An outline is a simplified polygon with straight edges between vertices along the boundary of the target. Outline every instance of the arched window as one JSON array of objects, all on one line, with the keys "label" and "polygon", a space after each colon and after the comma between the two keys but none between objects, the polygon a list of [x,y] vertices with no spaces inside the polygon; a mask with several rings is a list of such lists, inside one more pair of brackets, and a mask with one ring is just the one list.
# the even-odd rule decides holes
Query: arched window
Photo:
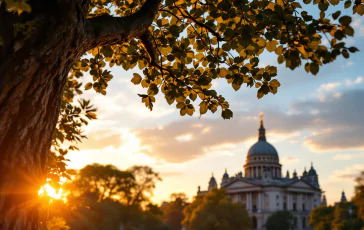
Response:
[{"label": "arched window", "polygon": [[254,215],[252,218],[252,229],[254,229],[252,230],[257,229],[258,224],[257,223],[257,219]]}]

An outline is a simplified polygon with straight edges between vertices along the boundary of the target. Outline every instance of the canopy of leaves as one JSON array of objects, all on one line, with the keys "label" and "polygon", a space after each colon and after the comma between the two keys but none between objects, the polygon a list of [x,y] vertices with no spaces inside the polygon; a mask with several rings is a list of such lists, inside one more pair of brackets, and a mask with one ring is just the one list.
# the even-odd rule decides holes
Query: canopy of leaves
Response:
[{"label": "canopy of leaves", "polygon": [[202,195],[198,195],[191,204],[186,207],[184,211],[185,217],[183,223],[185,227],[189,230],[246,230],[250,229],[250,219],[247,211],[241,204],[233,203],[228,197],[224,190],[212,189],[208,194]]},{"label": "canopy of leaves", "polygon": [[[146,89],[146,93],[139,94],[143,103],[151,110],[158,93],[163,93],[168,104],[175,103],[182,116],[186,114],[191,115],[196,111],[196,104],[201,115],[208,111],[215,112],[220,108],[224,119],[228,119],[233,116],[227,101],[213,89],[213,80],[224,77],[234,90],[239,90],[242,85],[258,88],[257,96],[260,98],[269,93],[276,94],[280,84],[276,78],[277,74],[276,66],[259,66],[259,57],[265,50],[277,55],[278,62],[293,70],[304,63],[306,71],[316,75],[322,65],[332,62],[340,55],[348,58],[350,52],[357,52],[356,47],[346,47],[344,39],[354,34],[350,16],[341,16],[339,11],[331,15],[326,15],[325,11],[331,6],[337,5],[340,1],[304,1],[304,3],[317,5],[321,11],[320,17],[316,18],[303,8],[299,2],[292,0],[260,1],[236,0],[232,2],[228,0],[164,0],[161,5],[154,22],[147,33],[138,40],[134,39],[122,44],[97,48],[89,52],[93,57],[86,57],[76,63],[73,71],[77,72],[88,71],[93,77],[93,81],[86,84],[84,89],[93,89],[97,92],[104,94],[112,75],[105,67],[120,66],[127,71],[138,66],[144,76],[135,73],[131,81]],[[105,0],[101,1],[93,1],[90,7],[90,18],[102,14],[110,14],[120,16],[127,16],[139,9],[143,1],[135,0],[120,1]],[[361,1],[350,2],[350,0],[345,3],[345,7],[353,6],[353,13],[362,15],[364,6]],[[324,39],[328,39],[329,45],[322,44]]]},{"label": "canopy of leaves", "polygon": [[290,230],[294,229],[294,216],[288,211],[278,211],[269,216],[265,224],[266,229],[269,230]]},{"label": "canopy of leaves", "polygon": [[[92,89],[99,93],[106,94],[106,89],[113,76],[107,67],[119,66],[128,71],[138,66],[144,76],[135,73],[131,81],[135,84],[139,84],[147,91],[139,95],[146,106],[151,110],[157,94],[161,92],[169,104],[175,103],[182,116],[186,114],[191,115],[196,111],[195,107],[198,103],[200,115],[209,111],[216,112],[220,107],[223,118],[228,119],[233,116],[227,101],[213,89],[213,80],[224,77],[234,90],[239,90],[242,85],[258,88],[257,96],[260,98],[269,93],[276,94],[280,84],[277,78],[277,67],[259,65],[259,57],[265,50],[277,55],[278,62],[293,70],[304,64],[305,71],[316,75],[322,65],[333,62],[341,55],[346,58],[358,49],[346,45],[344,39],[354,35],[354,30],[351,25],[352,18],[338,11],[327,16],[325,12],[331,7],[340,4],[339,0],[303,0],[305,4],[318,6],[321,12],[318,18],[308,11],[296,0],[233,0],[163,0],[153,23],[144,35],[120,44],[95,48],[74,65],[70,76],[83,76],[82,72],[89,72],[94,79],[83,87],[87,90]],[[139,10],[144,2],[140,0],[91,0],[89,7],[88,17],[95,17],[100,15],[127,16]],[[31,10],[25,0],[6,0],[8,11],[27,12]],[[347,0],[344,8],[351,7],[353,14],[364,15],[364,2]],[[322,42],[327,39],[328,46]],[[194,102],[199,97],[199,102]]]}]

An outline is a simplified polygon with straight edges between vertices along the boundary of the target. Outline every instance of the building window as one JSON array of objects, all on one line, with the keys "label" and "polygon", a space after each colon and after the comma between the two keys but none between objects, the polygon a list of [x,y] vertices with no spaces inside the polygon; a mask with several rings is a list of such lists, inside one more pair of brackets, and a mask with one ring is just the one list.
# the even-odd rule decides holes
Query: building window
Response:
[{"label": "building window", "polygon": [[303,202],[302,206],[302,210],[305,211],[306,211],[305,208],[305,204]]},{"label": "building window", "polygon": [[293,211],[297,211],[296,204],[297,203],[293,203]]},{"label": "building window", "polygon": [[283,206],[283,210],[287,210],[286,203],[284,202]]},{"label": "building window", "polygon": [[276,195],[276,198],[279,199],[279,195]]}]

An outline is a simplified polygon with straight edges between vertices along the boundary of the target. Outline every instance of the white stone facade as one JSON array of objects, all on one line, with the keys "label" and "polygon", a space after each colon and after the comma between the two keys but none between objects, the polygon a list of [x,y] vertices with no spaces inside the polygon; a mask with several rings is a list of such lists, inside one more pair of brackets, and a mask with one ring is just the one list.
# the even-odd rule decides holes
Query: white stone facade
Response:
[{"label": "white stone facade", "polygon": [[[240,203],[246,208],[253,220],[253,229],[260,230],[265,230],[264,225],[270,215],[275,212],[285,210],[290,211],[295,217],[295,225],[297,230],[307,230],[311,229],[308,224],[310,211],[321,204],[321,197],[322,193],[318,181],[318,176],[312,165],[309,172],[304,171],[303,175],[299,178],[295,171],[291,178],[289,174],[282,178],[281,166],[278,154],[274,147],[266,141],[265,132],[262,118],[261,121],[258,142],[252,146],[248,152],[246,164],[244,166],[244,176],[241,171],[231,178],[225,170],[220,187],[225,189],[233,202]],[[207,192],[214,187],[218,187],[214,176],[212,176],[207,191],[201,191],[199,187],[198,193],[202,194]]]}]

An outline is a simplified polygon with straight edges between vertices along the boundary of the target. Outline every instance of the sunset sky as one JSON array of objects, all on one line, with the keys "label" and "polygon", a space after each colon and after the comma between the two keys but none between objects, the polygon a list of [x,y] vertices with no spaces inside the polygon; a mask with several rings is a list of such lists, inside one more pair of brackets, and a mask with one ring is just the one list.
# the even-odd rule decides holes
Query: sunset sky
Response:
[{"label": "sunset sky", "polygon": [[[278,80],[282,83],[277,95],[268,95],[258,101],[255,88],[241,88],[237,93],[223,80],[215,81],[213,87],[228,100],[234,113],[234,118],[230,120],[223,120],[220,115],[221,111],[199,117],[198,113],[191,117],[181,117],[174,105],[169,106],[165,101],[162,94],[157,96],[157,101],[152,112],[145,107],[137,93],[145,93],[146,89],[133,85],[130,81],[134,72],[140,73],[139,69],[126,72],[119,67],[111,68],[114,77],[109,86],[106,97],[89,90],[82,96],[90,100],[98,109],[98,120],[92,122],[84,129],[88,139],[79,145],[81,151],[69,153],[70,168],[80,168],[91,163],[112,164],[123,170],[133,165],[149,165],[161,174],[163,181],[157,185],[153,201],[158,202],[168,199],[172,192],[184,192],[191,197],[196,194],[198,184],[205,190],[212,171],[219,183],[226,167],[230,176],[242,170],[249,147],[257,141],[257,131],[259,124],[259,113],[264,111],[264,120],[267,131],[267,140],[276,147],[279,154],[283,175],[288,170],[292,173],[295,168],[300,176],[305,167],[309,168],[312,161],[319,175],[320,188],[325,191],[329,204],[340,200],[340,193],[344,189],[349,199],[353,193],[354,179],[360,170],[364,170],[364,61],[364,52],[357,52],[348,59],[341,58],[333,64],[323,66],[317,76],[307,74],[302,68],[292,71],[277,63],[275,55],[267,54],[262,55],[260,65],[278,65]],[[354,17],[353,27],[357,30],[354,39],[348,39],[348,45],[353,45],[364,51],[364,18]]]}]

